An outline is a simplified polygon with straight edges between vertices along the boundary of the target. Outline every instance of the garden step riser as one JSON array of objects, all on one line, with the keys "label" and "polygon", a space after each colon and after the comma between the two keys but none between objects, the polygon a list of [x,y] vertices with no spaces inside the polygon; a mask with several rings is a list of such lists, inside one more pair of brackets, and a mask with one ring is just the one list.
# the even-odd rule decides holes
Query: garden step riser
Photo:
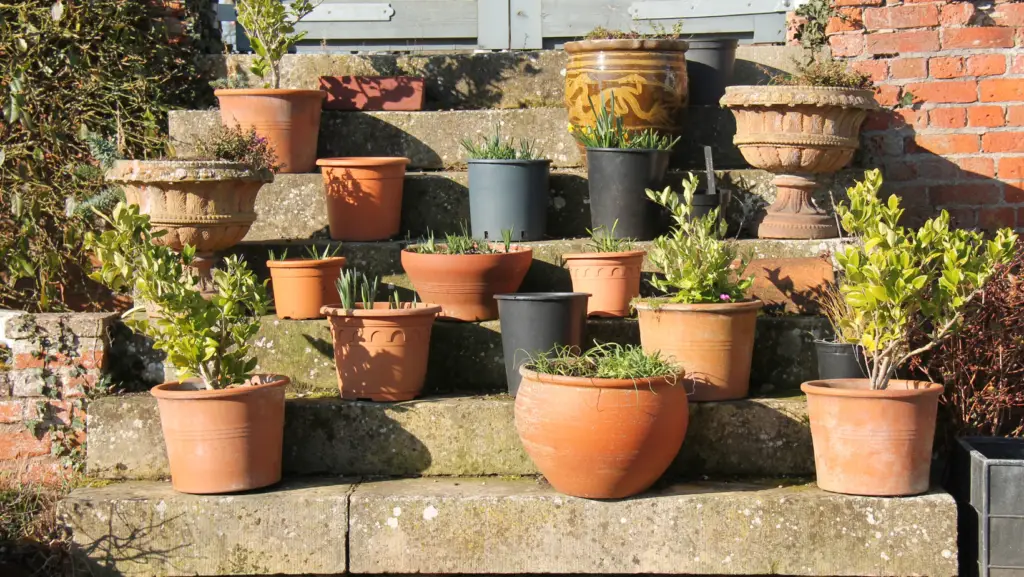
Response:
[{"label": "garden step riser", "polygon": [[[298,399],[287,401],[283,468],[286,475],[352,475],[384,477],[419,476],[535,475],[539,473],[524,451],[515,428],[513,412],[514,399],[503,397],[436,398],[402,403],[378,403],[329,399]],[[804,398],[789,398],[691,404],[689,435],[666,478],[695,479],[702,475],[772,477],[813,475],[813,457]],[[112,479],[166,479],[169,471],[155,398],[140,396],[98,399],[90,405],[87,473],[92,477]]]}]

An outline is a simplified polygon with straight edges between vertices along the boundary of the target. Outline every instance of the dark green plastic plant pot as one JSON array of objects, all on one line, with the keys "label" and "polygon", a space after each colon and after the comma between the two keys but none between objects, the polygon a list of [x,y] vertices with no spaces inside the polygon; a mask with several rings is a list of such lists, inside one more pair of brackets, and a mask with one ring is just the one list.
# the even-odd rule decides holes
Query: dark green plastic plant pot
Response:
[{"label": "dark green plastic plant pot", "polygon": [[476,159],[468,161],[468,169],[471,231],[474,238],[494,241],[502,239],[502,231],[512,229],[514,241],[529,241],[542,239],[546,232],[549,186],[549,172],[550,160],[489,160]]}]

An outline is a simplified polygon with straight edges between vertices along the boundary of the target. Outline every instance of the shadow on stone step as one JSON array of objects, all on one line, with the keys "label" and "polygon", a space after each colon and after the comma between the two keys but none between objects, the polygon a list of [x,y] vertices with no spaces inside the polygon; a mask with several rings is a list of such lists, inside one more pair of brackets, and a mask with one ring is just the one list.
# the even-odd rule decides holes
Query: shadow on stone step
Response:
[{"label": "shadow on stone step", "polygon": [[[318,150],[318,158],[343,157],[409,157],[413,166],[441,167],[446,163],[429,145],[396,126],[367,113],[359,112],[347,112],[338,114],[324,115],[321,122]],[[347,135],[347,138],[336,138],[339,134]]]},{"label": "shadow on stone step", "polygon": [[[116,577],[124,574],[117,568],[130,565],[149,566],[164,566],[172,564],[173,560],[187,554],[192,545],[187,539],[181,539],[181,534],[175,530],[184,520],[185,514],[162,516],[158,519],[153,516],[135,516],[130,506],[124,509],[116,507],[104,512],[112,516],[106,523],[75,523],[75,533],[71,553],[76,570],[86,570],[81,574],[99,577]],[[74,519],[83,517],[91,511],[79,510],[80,503],[75,503],[61,517]],[[103,533],[88,531],[90,527],[102,528]],[[138,521],[144,518],[149,520],[144,525]]]}]

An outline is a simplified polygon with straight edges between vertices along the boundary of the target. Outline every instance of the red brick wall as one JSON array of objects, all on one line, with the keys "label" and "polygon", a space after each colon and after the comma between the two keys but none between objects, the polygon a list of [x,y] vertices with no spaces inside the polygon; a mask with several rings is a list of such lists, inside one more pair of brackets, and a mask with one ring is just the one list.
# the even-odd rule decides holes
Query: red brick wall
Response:
[{"label": "red brick wall", "polygon": [[109,327],[117,315],[109,313],[31,314],[14,311],[0,311],[0,345],[4,350],[0,372],[0,475],[13,475],[18,482],[57,482],[72,470],[69,451],[75,448],[84,449],[85,401],[88,393],[101,379],[106,366],[109,347]]},{"label": "red brick wall", "polygon": [[[852,66],[870,75],[875,82],[878,102],[890,108],[868,119],[862,135],[864,165],[882,167],[890,188],[901,194],[911,216],[926,217],[941,208],[949,210],[960,226],[990,228],[1008,226],[1024,230],[1024,13],[1024,4],[999,0],[992,2],[909,0],[834,0],[834,5],[845,18],[833,18],[828,27],[829,41],[834,57],[848,59]],[[907,93],[913,94],[913,106],[897,106]]]}]

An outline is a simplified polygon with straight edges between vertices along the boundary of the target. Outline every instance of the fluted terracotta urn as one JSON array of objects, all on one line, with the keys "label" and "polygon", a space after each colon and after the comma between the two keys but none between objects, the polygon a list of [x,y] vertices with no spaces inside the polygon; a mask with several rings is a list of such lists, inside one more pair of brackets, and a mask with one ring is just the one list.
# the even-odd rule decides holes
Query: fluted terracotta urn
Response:
[{"label": "fluted terracotta urn", "polygon": [[228,249],[243,239],[256,219],[255,203],[260,187],[275,180],[270,170],[254,170],[244,163],[198,160],[122,160],[115,163],[105,176],[106,180],[123,187],[127,202],[139,205],[141,213],[149,215],[154,232],[162,229],[167,234],[154,241],[179,251],[187,244],[196,247],[195,265],[202,285],[208,279],[216,252]]},{"label": "fluted terracotta urn", "polygon": [[838,229],[834,218],[815,205],[812,196],[815,175],[833,173],[849,164],[859,144],[859,131],[868,111],[879,108],[871,90],[812,86],[733,86],[728,88],[720,103],[734,112],[737,128],[733,141],[749,164],[775,174],[772,183],[776,186],[777,194],[757,232],[759,238],[800,239],[832,238],[838,236]]}]

